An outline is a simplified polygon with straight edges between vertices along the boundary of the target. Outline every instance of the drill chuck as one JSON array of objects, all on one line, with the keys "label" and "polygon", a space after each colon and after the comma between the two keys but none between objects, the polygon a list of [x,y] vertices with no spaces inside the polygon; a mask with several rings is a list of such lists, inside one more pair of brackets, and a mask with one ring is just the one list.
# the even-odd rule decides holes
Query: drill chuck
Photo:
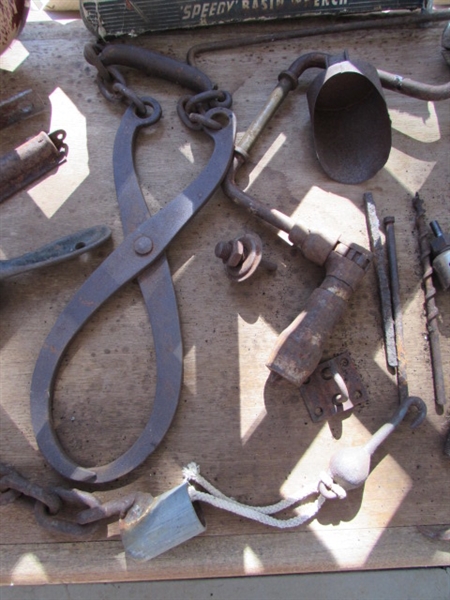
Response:
[{"label": "drill chuck", "polygon": [[443,289],[446,290],[450,288],[450,234],[444,234],[438,222],[436,221],[431,221],[430,226],[433,233],[434,237],[431,241],[431,249],[433,258],[432,263],[433,270],[436,274]]}]

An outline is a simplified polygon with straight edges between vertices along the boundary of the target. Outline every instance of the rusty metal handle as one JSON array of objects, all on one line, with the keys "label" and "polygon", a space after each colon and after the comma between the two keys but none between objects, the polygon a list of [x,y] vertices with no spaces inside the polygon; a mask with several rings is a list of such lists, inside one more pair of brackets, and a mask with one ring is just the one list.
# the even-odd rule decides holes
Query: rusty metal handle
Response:
[{"label": "rusty metal handle", "polygon": [[163,79],[180,85],[196,92],[202,92],[215,88],[208,76],[198,69],[188,64],[147,49],[125,44],[112,44],[107,46],[99,53],[98,58],[105,67],[116,65],[128,67],[140,70],[149,76]]},{"label": "rusty metal handle", "polygon": [[41,132],[0,158],[0,202],[2,202],[17,192],[24,188],[64,162],[67,156],[68,148],[64,141],[66,134],[62,129],[49,134]]}]

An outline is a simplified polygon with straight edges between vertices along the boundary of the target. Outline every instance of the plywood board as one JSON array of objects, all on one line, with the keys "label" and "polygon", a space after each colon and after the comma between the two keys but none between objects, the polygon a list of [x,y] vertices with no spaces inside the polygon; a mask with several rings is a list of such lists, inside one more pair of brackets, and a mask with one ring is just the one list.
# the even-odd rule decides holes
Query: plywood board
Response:
[{"label": "plywood board", "polygon": [[[421,286],[421,268],[411,199],[418,191],[426,202],[427,214],[449,232],[449,102],[423,102],[391,92],[385,94],[392,122],[393,142],[389,162],[370,182],[352,186],[333,182],[323,173],[315,155],[305,92],[318,70],[310,70],[301,78],[299,88],[288,97],[253,150],[238,182],[263,202],[315,229],[332,228],[352,242],[368,247],[362,194],[372,191],[381,217],[395,215],[410,392],[423,398],[428,407],[427,421],[414,432],[406,421],[374,456],[371,475],[362,489],[351,491],[346,499],[326,502],[316,518],[297,529],[279,531],[205,506],[207,529],[203,535],[148,563],[138,564],[126,559],[115,522],[85,542],[45,532],[36,525],[29,501],[20,501],[1,509],[2,583],[71,582],[142,580],[448,565],[450,544],[424,539],[415,526],[449,523],[449,459],[443,455],[443,443],[449,428],[448,409],[441,414],[435,408]],[[371,399],[346,419],[313,424],[297,388],[285,382],[271,382],[265,364],[279,333],[294,319],[323,278],[323,269],[310,263],[277,232],[233,204],[220,190],[189,226],[174,241],[167,252],[178,300],[184,347],[184,379],[179,408],[170,431],[157,451],[128,477],[97,492],[105,502],[135,489],[157,495],[181,483],[183,465],[196,461],[205,476],[226,493],[247,504],[270,504],[317,481],[337,448],[365,443],[397,408],[396,379],[386,368],[375,271],[368,272],[326,347],[324,359],[349,349]],[[31,377],[39,351],[56,318],[81,284],[123,239],[112,174],[112,144],[124,107],[108,103],[96,88],[95,70],[83,60],[83,46],[94,39],[80,21],[28,23],[19,41],[26,57],[15,70],[0,71],[2,96],[30,87],[48,101],[48,110],[1,133],[0,149],[3,154],[40,130],[67,129],[68,163],[37,185],[0,205],[2,258],[14,257],[73,231],[104,222],[114,231],[109,244],[79,259],[3,282],[0,289],[1,333],[1,459],[40,484],[71,486],[44,461],[37,447],[30,422],[29,397]],[[156,374],[150,327],[138,286],[132,283],[120,290],[95,316],[73,342],[57,377],[53,418],[63,446],[76,460],[88,465],[108,462],[128,448],[146,423],[153,398]],[[449,80],[449,68],[440,54],[441,23],[430,27],[321,36],[202,54],[197,64],[221,87],[233,93],[239,138],[262,108],[279,75],[298,56],[314,50],[335,54],[343,50],[384,70],[430,84],[443,84]],[[176,101],[187,90],[129,71],[125,78],[138,93],[154,95],[163,106],[164,119],[138,139],[136,163],[144,194],[152,213],[166,204],[203,169],[212,148],[202,135],[188,130],[177,120]],[[259,272],[241,285],[229,281],[213,251],[216,243],[252,229],[262,236],[265,256],[279,264],[276,273]],[[291,28],[292,23],[272,24],[187,31],[139,38],[131,42],[183,60],[189,47],[197,43]],[[446,387],[450,391],[450,296],[439,290],[437,298]]]}]

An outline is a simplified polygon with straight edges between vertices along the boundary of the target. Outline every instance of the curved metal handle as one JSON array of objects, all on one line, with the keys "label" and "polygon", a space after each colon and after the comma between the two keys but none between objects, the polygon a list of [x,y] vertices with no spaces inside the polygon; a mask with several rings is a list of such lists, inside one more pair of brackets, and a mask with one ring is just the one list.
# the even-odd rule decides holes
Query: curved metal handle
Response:
[{"label": "curved metal handle", "polygon": [[[128,473],[140,464],[157,446],[166,432],[176,407],[181,383],[181,345],[177,345],[178,335],[176,331],[171,344],[173,351],[163,351],[157,359],[158,375],[154,407],[147,426],[133,446],[120,457],[109,464],[90,468],[81,467],[65,453],[54,431],[51,420],[51,408],[54,385],[59,365],[66,349],[76,334],[104,302],[108,299],[123,285],[137,276],[141,285],[144,279],[148,293],[145,299],[151,320],[160,328],[154,331],[155,348],[164,347],[165,325],[178,316],[169,268],[164,253],[165,249],[175,236],[209,199],[220,184],[231,163],[236,125],[233,113],[225,108],[208,110],[207,116],[211,118],[228,117],[228,123],[219,130],[207,130],[208,135],[213,138],[215,144],[213,153],[203,172],[182,192],[155,216],[146,220],[126,237],[122,243],[86,281],[74,296],[58,319],[43,345],[36,364],[31,383],[31,420],[38,445],[46,460],[62,475],[73,480],[99,484],[109,482]],[[130,144],[135,132],[136,121],[124,139]],[[155,416],[162,413],[161,426],[154,428]],[[129,111],[133,111],[131,106],[124,117],[126,123],[134,118]],[[169,376],[173,366],[179,374],[174,379]],[[177,400],[167,407],[166,395]],[[164,295],[169,289],[169,301]],[[151,244],[142,243],[143,238]]]},{"label": "curved metal handle", "polygon": [[371,456],[375,451],[385,440],[399,425],[402,422],[412,405],[417,409],[417,413],[414,418],[410,426],[412,429],[416,429],[425,420],[427,413],[427,408],[425,403],[420,397],[410,396],[401,403],[396,411],[389,421],[373,434],[372,438],[366,443],[364,448]]},{"label": "curved metal handle", "polygon": [[434,85],[420,82],[378,69],[378,75],[383,88],[409,96],[413,98],[425,101],[440,101],[450,98],[450,82]]},{"label": "curved metal handle", "polygon": [[116,65],[130,67],[141,71],[150,76],[160,78],[180,85],[196,92],[201,92],[215,88],[208,76],[198,69],[185,63],[150,50],[130,45],[122,44],[112,44],[106,46],[101,52],[98,57],[105,67]]}]

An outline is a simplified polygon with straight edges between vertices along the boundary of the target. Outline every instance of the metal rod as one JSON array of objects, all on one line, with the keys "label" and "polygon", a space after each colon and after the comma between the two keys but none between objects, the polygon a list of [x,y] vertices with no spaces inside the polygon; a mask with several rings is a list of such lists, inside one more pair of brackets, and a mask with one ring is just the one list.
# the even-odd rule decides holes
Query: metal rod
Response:
[{"label": "metal rod", "polygon": [[187,64],[195,66],[197,57],[203,53],[237,48],[264,43],[324,35],[364,30],[384,30],[388,27],[397,27],[418,26],[430,23],[450,20],[450,10],[441,10],[433,12],[423,12],[419,14],[395,16],[388,15],[352,20],[345,22],[328,24],[310,28],[303,26],[299,29],[288,29],[281,32],[241,37],[243,38],[232,38],[214,42],[208,42],[195,45],[187,53]]},{"label": "metal rod", "polygon": [[240,188],[235,182],[235,176],[237,171],[244,162],[243,157],[238,155],[234,160],[232,165],[229,170],[222,185],[225,192],[236,204],[246,209],[252,214],[263,220],[279,230],[289,233],[292,229],[295,223],[291,218],[280,211],[268,207],[258,200]]},{"label": "metal rod", "polygon": [[263,108],[248,128],[243,136],[235,148],[235,152],[239,153],[246,159],[250,151],[258,138],[279,107],[293,88],[290,81],[281,80],[271,93]]},{"label": "metal rod", "polygon": [[289,93],[298,86],[298,80],[305,71],[310,68],[325,68],[327,63],[327,54],[317,52],[313,52],[304,55],[296,59],[286,71],[281,72],[278,78],[279,82],[270,95],[264,106],[244,134],[239,143],[234,150],[246,159],[250,151],[262,132],[270,121]]},{"label": "metal rod", "polygon": [[400,291],[395,232],[394,226],[395,218],[390,216],[384,218],[386,237],[386,243],[390,275],[391,292],[395,331],[395,335],[397,354],[397,380],[400,405],[404,402],[409,395],[407,376],[407,360],[404,346],[403,323],[400,296]]},{"label": "metal rod", "polygon": [[392,300],[390,291],[388,274],[386,266],[384,246],[380,234],[380,226],[373,197],[371,193],[367,192],[364,196],[367,224],[371,247],[374,257],[374,263],[376,271],[380,296],[385,344],[386,361],[389,367],[394,368],[398,365],[395,340],[394,324],[392,310]]}]

